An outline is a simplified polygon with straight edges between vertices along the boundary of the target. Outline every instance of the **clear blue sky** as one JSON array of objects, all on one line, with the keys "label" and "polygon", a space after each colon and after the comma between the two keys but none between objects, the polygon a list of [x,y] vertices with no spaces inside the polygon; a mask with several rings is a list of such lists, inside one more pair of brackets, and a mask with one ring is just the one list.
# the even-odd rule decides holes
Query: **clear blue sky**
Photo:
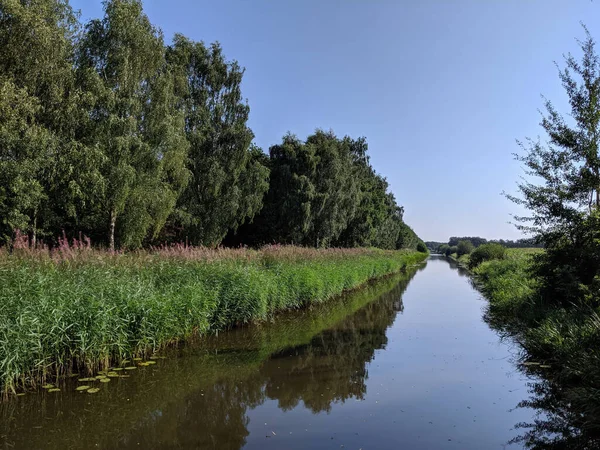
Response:
[{"label": "clear blue sky", "polygon": [[[538,108],[542,107],[541,93],[551,99],[564,111],[565,100],[553,61],[561,62],[563,52],[579,53],[575,38],[584,37],[581,20],[600,41],[600,3],[587,0],[405,0],[219,0],[145,0],[145,9],[152,22],[163,30],[168,43],[176,31],[208,43],[219,40],[228,59],[236,59],[246,70],[242,90],[251,107],[250,125],[256,136],[256,143],[266,151],[289,130],[303,139],[317,128],[333,129],[338,135],[367,136],[372,162],[377,171],[386,176],[399,203],[405,207],[405,219],[423,239],[445,241],[451,235],[477,235],[489,238],[518,238],[522,236],[509,223],[511,214],[523,212],[499,194],[503,191],[516,192],[516,182],[524,172],[510,155],[518,149],[514,139],[540,135]],[[102,16],[101,0],[72,0],[72,6],[81,10],[83,20]]]}]

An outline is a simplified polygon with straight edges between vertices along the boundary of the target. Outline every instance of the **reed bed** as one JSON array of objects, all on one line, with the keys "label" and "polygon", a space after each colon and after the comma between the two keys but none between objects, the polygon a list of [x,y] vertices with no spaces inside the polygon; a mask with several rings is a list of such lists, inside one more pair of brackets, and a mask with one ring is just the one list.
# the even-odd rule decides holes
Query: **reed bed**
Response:
[{"label": "reed bed", "polygon": [[426,254],[407,251],[386,251],[374,249],[331,249],[321,250],[287,246],[269,246],[260,250],[242,249],[207,249],[182,245],[156,248],[138,252],[120,253],[93,249],[83,240],[68,242],[64,239],[54,250],[43,248],[32,249],[17,242],[11,252],[0,250],[0,388],[5,393],[16,392],[74,372],[95,372],[135,356],[147,356],[166,346],[194,337],[217,332],[242,323],[269,319],[278,311],[323,302],[348,290],[359,287],[371,279],[399,271],[424,259]]}]

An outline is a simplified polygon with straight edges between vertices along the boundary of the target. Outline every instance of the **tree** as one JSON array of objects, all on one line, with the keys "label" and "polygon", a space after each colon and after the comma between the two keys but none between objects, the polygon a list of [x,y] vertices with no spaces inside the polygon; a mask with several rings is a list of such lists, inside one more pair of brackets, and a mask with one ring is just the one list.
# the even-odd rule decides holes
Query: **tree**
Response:
[{"label": "tree", "polygon": [[[79,26],[74,13],[66,0],[33,0],[28,2],[0,1],[0,118],[0,215],[2,219],[0,239],[9,237],[16,228],[29,232],[34,244],[40,231],[63,221],[70,214],[74,214],[74,203],[85,196],[83,187],[89,174],[94,172],[94,164],[78,164],[93,159],[93,150],[83,153],[75,138],[76,125],[82,116],[80,107],[81,93],[75,85],[74,70],[74,45]],[[82,154],[91,155],[87,159],[77,158]]]},{"label": "tree", "polygon": [[93,20],[87,24],[81,47],[78,64],[79,77],[85,88],[94,95],[95,101],[89,114],[92,118],[86,142],[89,146],[99,148],[104,157],[100,169],[103,179],[103,188],[96,193],[99,207],[90,218],[101,224],[107,224],[104,228],[110,249],[114,249],[117,233],[123,246],[138,247],[148,235],[156,236],[173,209],[180,192],[187,182],[185,163],[187,143],[183,134],[183,117],[175,108],[173,93],[173,80],[164,60],[164,46],[161,32],[150,24],[139,0],[110,0],[105,3],[105,17],[101,20]]},{"label": "tree", "polygon": [[470,241],[466,240],[461,240],[456,247],[457,251],[457,254],[459,257],[465,255],[469,254],[473,251],[475,247],[474,246]]},{"label": "tree", "polygon": [[478,247],[470,254],[469,263],[469,269],[473,269],[483,262],[486,261],[500,259],[504,259],[506,254],[506,248],[500,244],[494,243],[488,243],[482,245]]},{"label": "tree", "polygon": [[179,227],[186,229],[179,233],[180,238],[188,238],[193,243],[214,246],[220,244],[229,230],[235,230],[246,221],[250,221],[262,207],[263,198],[268,188],[268,168],[261,163],[260,150],[251,144],[254,136],[248,125],[249,105],[242,100],[241,84],[244,71],[235,61],[227,62],[218,42],[207,47],[201,42],[194,42],[181,35],[176,35],[173,44],[167,51],[167,58],[175,76],[180,105],[185,113],[185,133],[190,146],[188,165],[191,173],[191,181],[180,199],[176,216]]},{"label": "tree", "polygon": [[538,256],[537,274],[557,301],[566,302],[577,301],[594,290],[593,285],[598,283],[597,275],[600,269],[599,246],[597,237],[600,209],[600,156],[598,152],[600,136],[600,61],[595,50],[595,43],[586,28],[586,39],[579,42],[583,55],[580,62],[569,53],[565,58],[566,67],[558,73],[569,100],[570,108],[570,118],[566,119],[556,110],[550,100],[545,100],[546,113],[542,117],[541,125],[549,139],[545,145],[539,140],[528,139],[520,144],[525,154],[515,155],[516,159],[524,164],[527,174],[536,178],[519,183],[520,196],[507,196],[530,211],[530,216],[515,218],[519,229],[536,235],[537,239],[546,247],[547,251]]},{"label": "tree", "polygon": [[265,200],[265,206],[262,223],[269,223],[266,228],[273,232],[270,237],[280,243],[291,243],[321,247],[331,246],[338,240],[354,216],[360,201],[359,185],[355,177],[353,162],[357,145],[351,138],[338,139],[333,133],[318,130],[304,142],[289,134],[285,136],[281,144],[270,148],[271,177],[269,191]]}]

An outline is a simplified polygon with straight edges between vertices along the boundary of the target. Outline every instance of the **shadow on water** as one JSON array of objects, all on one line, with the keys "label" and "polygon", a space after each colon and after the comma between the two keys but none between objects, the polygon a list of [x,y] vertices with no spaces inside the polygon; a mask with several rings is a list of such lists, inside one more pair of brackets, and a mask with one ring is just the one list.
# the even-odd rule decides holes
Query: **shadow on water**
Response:
[{"label": "shadow on water", "polygon": [[386,330],[403,309],[402,294],[418,268],[411,268],[408,273],[391,276],[334,301],[305,310],[282,314],[272,323],[264,323],[234,330],[170,352],[154,366],[139,369],[127,379],[114,379],[95,394],[75,392],[76,380],[66,381],[59,393],[35,393],[0,404],[0,449],[143,448],[203,448],[238,449],[244,446],[248,435],[249,411],[266,402],[276,402],[278,410],[288,411],[301,403],[312,413],[329,412],[333,404],[364,398],[368,367],[377,349],[387,346]]},{"label": "shadow on water", "polygon": [[[575,410],[571,402],[565,394],[566,389],[562,380],[553,379],[552,372],[534,365],[527,365],[536,358],[528,354],[524,347],[520,345],[513,332],[509,330],[505,318],[495,316],[486,306],[483,317],[488,326],[498,334],[503,342],[510,343],[517,350],[516,356],[512,358],[512,363],[529,381],[527,385],[528,398],[522,400],[515,406],[515,410],[524,409],[535,411],[533,420],[516,423],[514,429],[519,433],[506,444],[534,450],[595,450],[600,449],[600,417],[596,412],[590,420],[590,415]],[[476,279],[472,279],[471,283],[474,288],[478,288]],[[598,403],[600,399],[589,400]],[[590,427],[591,422],[595,423]]]},{"label": "shadow on water", "polygon": [[[597,414],[589,415],[576,410],[565,394],[566,389],[561,381],[553,379],[551,372],[540,368],[536,365],[528,366],[522,363],[535,360],[522,349],[519,345],[520,354],[513,362],[521,373],[531,380],[527,384],[527,390],[529,397],[516,404],[515,409],[527,409],[535,412],[533,420],[517,423],[514,428],[519,433],[507,443],[512,444],[525,448],[536,450],[595,450],[600,449],[600,425]],[[503,340],[514,341],[512,335],[503,328],[500,321],[486,313],[484,318],[490,327],[499,333]],[[589,399],[590,402],[598,402],[598,399]]]}]

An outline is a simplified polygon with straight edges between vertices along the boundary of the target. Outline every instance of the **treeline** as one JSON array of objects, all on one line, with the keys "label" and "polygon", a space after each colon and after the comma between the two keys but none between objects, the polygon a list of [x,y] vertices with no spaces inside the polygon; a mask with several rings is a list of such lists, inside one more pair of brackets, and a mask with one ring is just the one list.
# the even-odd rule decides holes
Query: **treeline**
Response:
[{"label": "treeline", "polygon": [[10,242],[16,230],[27,232],[33,245],[41,239],[50,244],[65,232],[67,237],[82,234],[110,248],[133,248],[165,242],[185,242],[198,245],[289,243],[314,246],[374,246],[389,249],[426,247],[402,219],[403,210],[388,189],[387,181],[370,166],[365,139],[338,138],[333,132],[317,131],[304,142],[289,134],[267,154],[253,144],[254,135],[248,125],[249,106],[242,97],[241,84],[244,71],[235,61],[227,61],[219,44],[206,45],[179,34],[166,46],[162,32],[150,23],[139,0],[110,0],[104,3],[104,17],[81,24],[67,0],[1,1],[0,9],[0,243]]},{"label": "treeline", "polygon": [[447,243],[432,241],[424,242],[429,250],[436,252],[440,252],[440,246],[457,247],[460,241],[468,241],[476,248],[486,244],[499,244],[506,248],[540,248],[544,246],[534,238],[526,238],[515,240],[493,239],[489,240],[481,237],[450,237]]}]

